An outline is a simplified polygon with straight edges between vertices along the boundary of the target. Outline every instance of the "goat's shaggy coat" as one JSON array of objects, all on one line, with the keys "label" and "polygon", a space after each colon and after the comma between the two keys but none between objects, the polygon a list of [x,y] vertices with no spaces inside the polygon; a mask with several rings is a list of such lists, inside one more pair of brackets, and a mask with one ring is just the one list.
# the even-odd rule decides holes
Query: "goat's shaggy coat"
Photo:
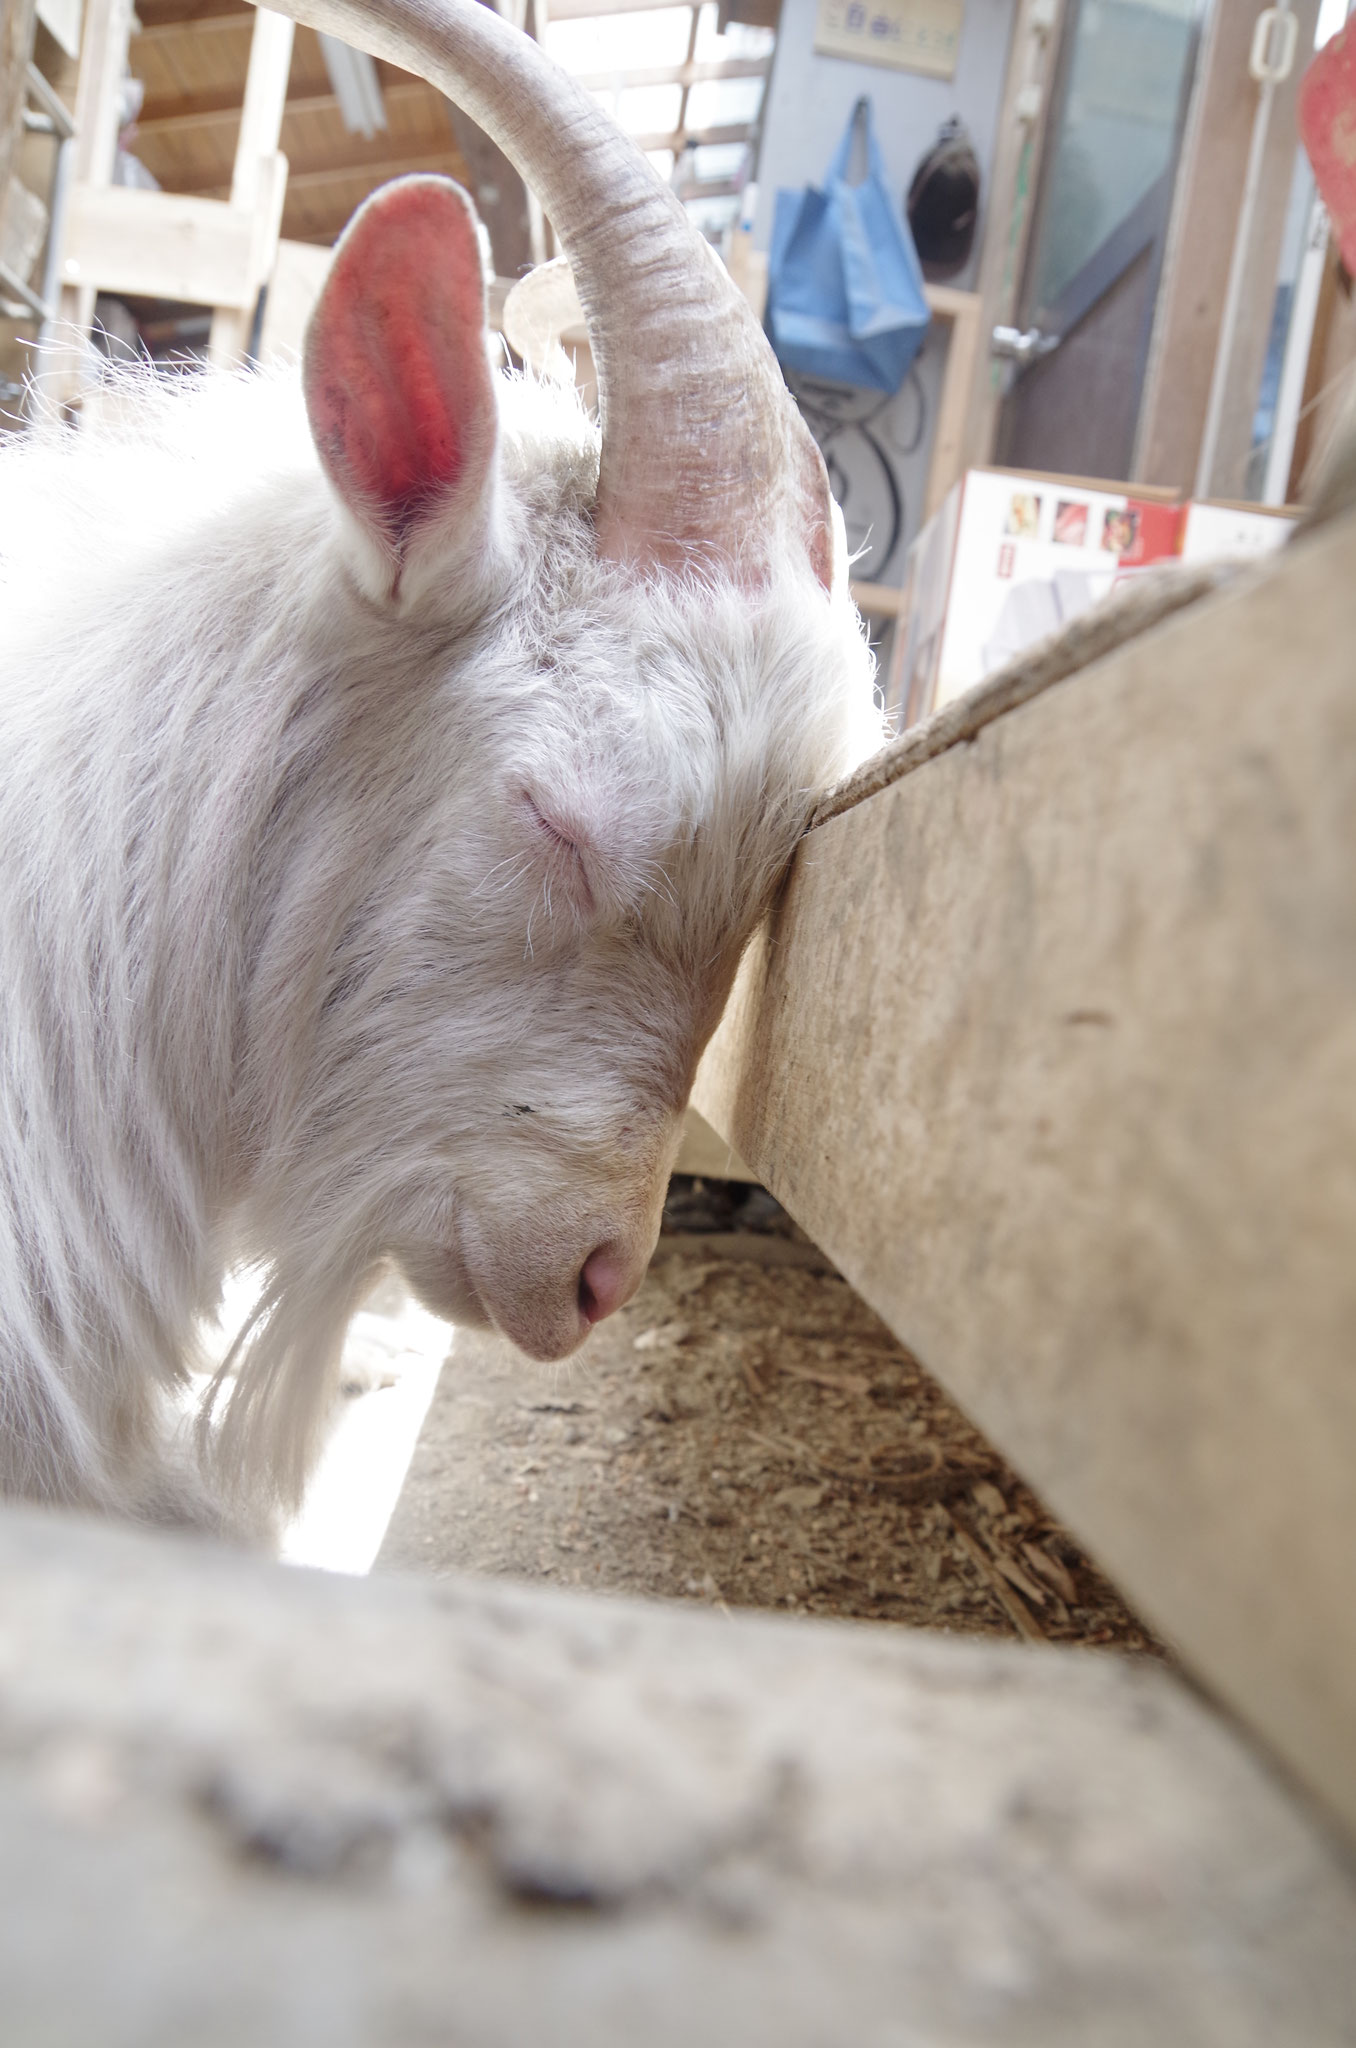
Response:
[{"label": "goat's shaggy coat", "polygon": [[[571,396],[491,373],[474,213],[446,180],[405,179],[369,200],[343,239],[309,330],[302,378],[214,377],[174,391],[115,389],[124,424],[15,437],[0,457],[0,1489],[153,1517],[258,1524],[299,1496],[327,1412],[345,1324],[377,1270],[393,1260],[435,1311],[497,1326],[538,1358],[561,1357],[636,1287],[652,1247],[683,1104],[740,955],[819,789],[870,751],[880,731],[821,464],[748,313],[671,198],[587,98],[474,0],[314,0],[327,25],[379,29],[376,45],[467,91],[478,118],[540,170],[594,325],[605,426],[602,442]],[[173,1426],[198,1328],[239,1260],[263,1268],[264,1290],[187,1444]],[[619,324],[631,319],[636,360],[619,360]]]},{"label": "goat's shaggy coat", "polygon": [[209,1447],[218,1490],[261,1501],[296,1499],[327,1408],[344,1324],[380,1262],[395,1258],[433,1308],[468,1321],[489,1317],[533,1353],[557,1356],[579,1339],[578,1273],[595,1246],[619,1244],[632,1269],[648,1251],[693,1069],[746,940],[818,789],[867,751],[876,734],[866,662],[841,590],[826,604],[795,557],[752,589],[717,571],[640,578],[597,559],[588,518],[598,463],[594,432],[567,397],[500,379],[498,466],[471,533],[450,535],[392,603],[372,596],[373,564],[320,474],[294,382],[218,378],[167,396],[141,392],[120,431],[37,434],[6,449],[0,469],[0,583],[6,627],[0,659],[0,1046],[0,1484],[11,1491],[153,1515],[204,1514],[186,1461],[167,1455],[167,1410],[231,1261],[259,1261],[268,1283]]}]

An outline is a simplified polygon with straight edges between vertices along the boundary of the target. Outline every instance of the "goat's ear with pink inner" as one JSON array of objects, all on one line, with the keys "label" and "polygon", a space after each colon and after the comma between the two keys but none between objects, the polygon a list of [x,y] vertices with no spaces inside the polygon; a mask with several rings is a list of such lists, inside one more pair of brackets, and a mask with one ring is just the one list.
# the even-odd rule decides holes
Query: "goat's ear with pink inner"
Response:
[{"label": "goat's ear with pink inner", "polygon": [[342,237],[307,332],[303,360],[304,393],[311,429],[322,462],[342,501],[375,552],[372,573],[382,596],[399,596],[405,571],[415,558],[473,552],[485,539],[497,422],[494,382],[487,351],[486,294],[474,209],[462,189],[447,179],[414,175],[381,188],[360,208]]}]

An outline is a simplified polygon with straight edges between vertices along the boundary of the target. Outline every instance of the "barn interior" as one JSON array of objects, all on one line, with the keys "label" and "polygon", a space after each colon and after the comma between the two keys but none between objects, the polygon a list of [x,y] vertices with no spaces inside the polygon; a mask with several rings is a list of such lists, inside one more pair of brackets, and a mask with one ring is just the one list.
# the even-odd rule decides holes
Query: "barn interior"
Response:
[{"label": "barn interior", "polygon": [[[637,142],[765,323],[840,501],[892,736],[885,752],[822,800],[700,1069],[656,1253],[640,1291],[563,1367],[429,1315],[391,1272],[351,1324],[329,1446],[275,1563],[18,1506],[0,1512],[9,1599],[0,1622],[0,1794],[14,2041],[353,2043],[564,2041],[1047,2048],[1356,2042],[1356,1290],[1356,845],[1352,463],[1344,424],[1356,339],[1339,162],[1356,119],[1346,0],[497,0]],[[502,362],[597,393],[586,327],[543,208],[495,143],[422,77],[244,0],[8,0],[0,43],[0,432],[95,426],[120,403],[109,364],[253,374],[294,363],[339,235],[372,191],[412,172],[453,177],[476,201]],[[913,351],[896,377],[845,384],[776,338],[789,259],[777,225],[847,146],[867,96],[892,209],[916,262]],[[206,1350],[222,1357],[253,1298],[239,1273]],[[1328,134],[1306,126],[1305,77],[1328,62]]]}]

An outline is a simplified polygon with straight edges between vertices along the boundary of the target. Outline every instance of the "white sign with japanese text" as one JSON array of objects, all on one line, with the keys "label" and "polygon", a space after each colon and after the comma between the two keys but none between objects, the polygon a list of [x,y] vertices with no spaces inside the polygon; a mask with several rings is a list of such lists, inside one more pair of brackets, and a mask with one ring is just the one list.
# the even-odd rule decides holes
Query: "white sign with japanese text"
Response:
[{"label": "white sign with japanese text", "polygon": [[819,0],[814,47],[817,52],[949,78],[955,73],[965,0]]}]

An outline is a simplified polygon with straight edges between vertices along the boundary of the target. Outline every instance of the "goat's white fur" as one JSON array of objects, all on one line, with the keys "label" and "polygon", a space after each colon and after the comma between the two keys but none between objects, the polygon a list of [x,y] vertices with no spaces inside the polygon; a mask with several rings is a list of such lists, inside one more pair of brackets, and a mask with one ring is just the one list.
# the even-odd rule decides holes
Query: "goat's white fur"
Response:
[{"label": "goat's white fur", "polygon": [[[746,940],[818,791],[880,741],[867,658],[842,584],[826,602],[793,544],[752,590],[719,572],[642,580],[598,561],[587,518],[599,460],[593,427],[561,393],[502,377],[499,463],[480,546],[426,559],[393,606],[364,594],[370,564],[318,467],[294,378],[213,377],[171,392],[120,385],[121,426],[17,436],[0,457],[0,1048],[0,1489],[151,1517],[255,1516],[298,1498],[328,1409],[344,1325],[381,1262],[397,1259],[431,1307],[454,1317],[489,1317],[539,1356],[570,1348],[580,1262],[604,1240],[642,1258],[653,1235],[690,1078]],[[266,1268],[263,1309],[239,1342],[219,1411],[199,1432],[209,1483],[171,1440],[169,1415],[225,1270],[241,1258]]]}]

